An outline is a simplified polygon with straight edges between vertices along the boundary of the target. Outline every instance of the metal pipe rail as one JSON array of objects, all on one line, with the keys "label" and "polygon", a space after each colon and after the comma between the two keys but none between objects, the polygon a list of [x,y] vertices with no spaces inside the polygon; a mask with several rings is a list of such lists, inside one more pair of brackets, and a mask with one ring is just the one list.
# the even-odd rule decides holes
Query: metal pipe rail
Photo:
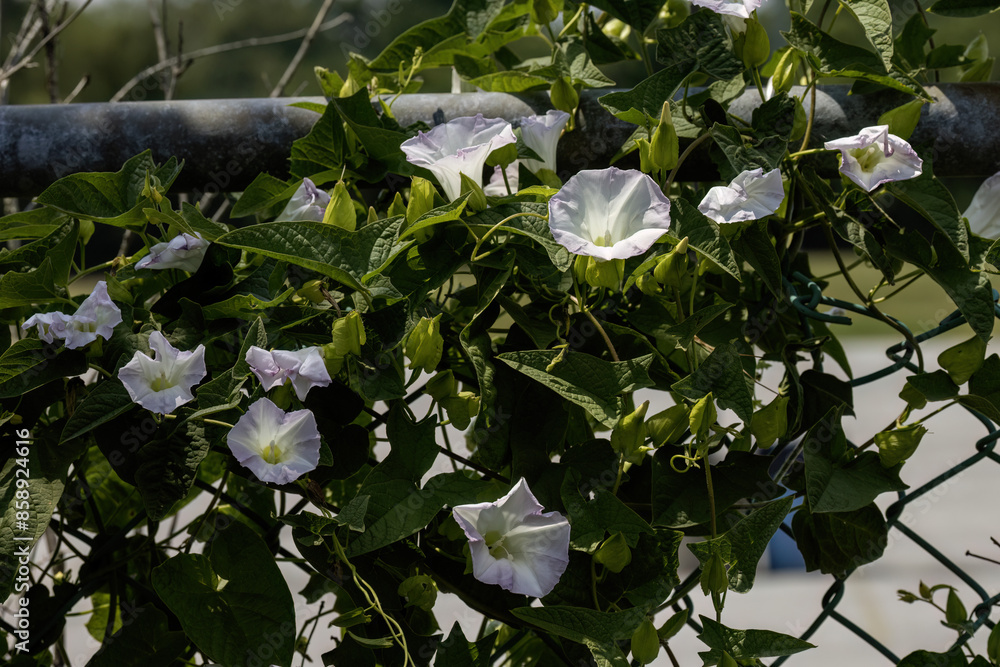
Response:
[{"label": "metal pipe rail", "polygon": [[[79,171],[115,171],[130,157],[150,147],[159,162],[175,155],[186,163],[174,190],[180,192],[240,191],[261,171],[284,177],[292,142],[308,133],[318,115],[289,105],[297,101],[323,102],[323,98],[283,98],[279,99],[237,99],[53,105],[0,106],[0,197],[34,197],[57,178]],[[985,177],[1000,170],[1000,83],[946,84],[927,88],[937,102],[926,106],[910,143],[930,149],[936,175],[956,177]],[[478,113],[512,120],[551,108],[546,94],[463,93],[403,95],[392,108],[402,126],[421,120],[433,125],[456,117]],[[635,127],[608,114],[596,100],[607,90],[589,90],[582,95],[578,130],[565,136],[560,144],[559,165],[565,176],[580,169],[604,167]],[[860,128],[875,124],[881,113],[907,100],[906,96],[891,91],[870,95],[848,95],[848,86],[822,86],[816,94],[816,113],[811,145],[820,147],[824,140],[855,134]],[[678,175],[682,180],[714,179],[716,173],[705,151],[696,151]],[[730,111],[747,120],[761,99],[755,90],[749,90],[732,104]],[[804,103],[808,112],[811,99],[807,94]]]}]

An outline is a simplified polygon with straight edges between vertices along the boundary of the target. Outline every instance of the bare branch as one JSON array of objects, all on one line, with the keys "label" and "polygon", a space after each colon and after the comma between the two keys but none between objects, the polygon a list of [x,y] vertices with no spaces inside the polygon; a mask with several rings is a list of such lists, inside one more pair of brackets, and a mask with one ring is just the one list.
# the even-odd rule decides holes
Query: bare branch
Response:
[{"label": "bare branch", "polygon": [[68,96],[63,101],[63,103],[67,104],[73,101],[79,93],[83,91],[90,82],[90,75],[86,74],[81,79]]},{"label": "bare branch", "polygon": [[324,19],[331,8],[334,0],[325,0],[325,1],[301,43],[298,50],[272,91],[269,96],[273,98],[282,95],[286,87],[300,64],[313,40],[316,36]]},{"label": "bare branch", "polygon": [[[245,48],[275,44],[301,38],[307,34],[310,29],[302,29],[293,32],[267,37],[253,38],[192,51],[185,58],[185,68],[194,60],[213,55]],[[169,62],[155,64],[139,72],[111,97],[110,102],[120,102],[128,93],[132,89],[145,79],[158,73],[166,68],[171,67],[174,63]],[[329,30],[345,22],[349,18],[349,14],[342,14],[322,24],[317,32]]]},{"label": "bare branch", "polygon": [[[50,99],[50,103],[55,104],[59,103],[58,79],[56,56],[56,39],[48,40],[45,48],[46,56],[46,88]],[[49,9],[47,5],[48,0],[37,0],[37,4],[41,27],[43,37],[47,37],[51,31]],[[58,9],[54,4],[53,9]]]},{"label": "bare branch", "polygon": [[8,79],[16,72],[32,63],[35,55],[67,27],[91,4],[93,0],[84,0],[83,4],[70,16],[66,20],[61,22],[30,51],[24,59],[8,68],[4,68],[0,73],[0,82]]}]

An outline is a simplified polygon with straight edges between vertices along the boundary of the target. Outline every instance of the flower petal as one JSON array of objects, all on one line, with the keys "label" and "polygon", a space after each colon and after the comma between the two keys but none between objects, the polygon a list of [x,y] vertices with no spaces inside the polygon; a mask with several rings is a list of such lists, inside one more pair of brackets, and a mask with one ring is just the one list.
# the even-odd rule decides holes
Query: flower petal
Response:
[{"label": "flower petal", "polygon": [[922,160],[907,142],[897,136],[889,134],[887,125],[867,127],[861,130],[858,135],[825,142],[824,147],[829,150],[838,150],[842,153],[840,171],[848,178],[869,192],[885,182],[905,180],[919,176],[922,172]]},{"label": "flower petal", "polygon": [[704,7],[716,13],[744,18],[749,18],[753,11],[761,6],[763,0],[691,0],[692,4],[697,6]]},{"label": "flower petal", "polygon": [[[268,399],[262,398],[254,403],[227,434],[227,443],[236,459],[260,480],[277,484],[287,484],[316,468],[319,461],[321,441],[314,414],[307,409],[286,413]],[[274,462],[266,459],[274,457]],[[276,451],[271,450],[272,444]]]},{"label": "flower petal", "polygon": [[978,236],[995,239],[1000,237],[1000,171],[984,181],[975,193],[972,202],[962,215],[969,221],[971,231]]},{"label": "flower petal", "polygon": [[303,178],[302,183],[292,196],[280,214],[275,218],[275,222],[286,221],[309,221],[322,222],[328,205],[331,199],[330,195],[326,192],[317,188],[309,178]]},{"label": "flower petal", "polygon": [[542,168],[556,171],[556,161],[557,145],[563,130],[571,115],[561,110],[550,110],[544,115],[536,115],[525,117],[520,120],[521,137],[525,145],[539,155],[541,161],[528,159],[524,160],[525,167],[535,173]]}]

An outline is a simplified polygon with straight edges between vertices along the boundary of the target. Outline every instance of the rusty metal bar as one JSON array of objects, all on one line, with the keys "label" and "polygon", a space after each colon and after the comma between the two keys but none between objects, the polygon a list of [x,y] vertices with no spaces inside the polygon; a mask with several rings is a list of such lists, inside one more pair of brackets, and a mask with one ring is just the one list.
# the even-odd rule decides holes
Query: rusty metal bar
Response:
[{"label": "rusty metal bar", "polygon": [[[323,102],[322,98],[240,99],[94,104],[0,106],[0,196],[34,196],[59,177],[78,171],[116,171],[126,159],[150,147],[159,161],[174,155],[186,161],[175,191],[240,191],[262,170],[281,177],[286,174],[291,142],[307,133],[317,117],[315,113],[288,105],[296,101]],[[1000,169],[1000,83],[945,84],[927,89],[938,102],[924,107],[920,124],[910,142],[929,151],[937,175],[959,177],[985,177]],[[392,107],[402,125],[421,120],[431,125],[475,113],[512,120],[550,108],[546,94],[461,93],[402,95]],[[609,115],[596,100],[608,91],[586,91],[582,98],[578,130],[565,136],[560,145],[559,168],[566,176],[580,169],[603,167],[635,128]],[[905,101],[906,97],[892,92],[869,95],[848,95],[848,86],[824,86],[818,92],[812,145],[819,146],[822,141],[856,133],[862,127],[875,124],[881,113]],[[713,179],[714,169],[706,154],[696,153],[679,175],[683,180]],[[760,102],[757,92],[750,89],[730,109],[745,119]]]}]

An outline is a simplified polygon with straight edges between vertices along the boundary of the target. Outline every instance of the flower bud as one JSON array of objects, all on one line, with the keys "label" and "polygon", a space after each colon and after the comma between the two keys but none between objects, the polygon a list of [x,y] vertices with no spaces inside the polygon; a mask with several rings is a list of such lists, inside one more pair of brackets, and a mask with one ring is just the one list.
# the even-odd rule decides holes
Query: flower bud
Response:
[{"label": "flower bud", "polygon": [[472,419],[478,415],[480,405],[481,401],[479,396],[472,392],[466,391],[461,391],[457,395],[444,398],[440,403],[445,410],[451,423],[459,430],[464,430],[468,428]]},{"label": "flower bud", "polygon": [[963,623],[969,618],[965,607],[953,587],[949,591],[946,607],[946,623],[953,625],[959,625]]},{"label": "flower bud", "polygon": [[714,397],[711,391],[707,395],[698,400],[691,409],[689,416],[689,424],[692,432],[696,434],[699,440],[703,440],[708,436],[711,426],[714,425],[717,419],[717,411],[714,404]]},{"label": "flower bud", "polygon": [[480,184],[470,178],[465,173],[461,173],[461,193],[471,192],[467,202],[467,209],[476,213],[486,210],[488,206],[485,194]]},{"label": "flower bud", "polygon": [[405,356],[410,360],[409,369],[421,369],[427,372],[433,372],[441,360],[444,342],[440,332],[440,326],[441,314],[431,318],[422,318],[412,330],[407,339],[404,349]]},{"label": "flower bud", "polygon": [[988,42],[986,36],[980,32],[968,45],[962,55],[967,59],[974,62],[985,61],[989,56],[989,51]]},{"label": "flower bud", "polygon": [[563,4],[562,0],[533,0],[531,4],[530,15],[533,22],[540,25],[548,24],[557,18]]},{"label": "flower bud", "polygon": [[617,38],[623,41],[627,40],[631,32],[631,27],[618,19],[613,18],[608,20],[603,27],[603,32],[608,36]]},{"label": "flower bud", "polygon": [[301,288],[296,291],[297,296],[307,299],[313,303],[321,303],[325,301],[325,298],[322,293],[321,289],[323,284],[322,280],[317,279],[306,282]]},{"label": "flower bud", "polygon": [[688,237],[683,237],[677,246],[664,256],[658,263],[654,269],[654,276],[659,283],[667,286],[680,288],[687,273],[687,261]]},{"label": "flower bud", "polygon": [[669,443],[673,443],[681,438],[689,426],[689,410],[686,404],[680,403],[655,414],[646,421],[646,430],[651,439],[654,447],[658,447]]},{"label": "flower bud", "polygon": [[636,141],[640,157],[640,170],[644,173],[653,173],[657,168],[652,159],[651,152],[651,143],[645,138],[638,138]]},{"label": "flower bud", "polygon": [[594,560],[614,573],[619,573],[630,563],[632,558],[630,549],[625,539],[624,535],[620,532],[616,532],[606,540],[602,544],[594,554]]},{"label": "flower bud", "polygon": [[615,452],[628,456],[644,444],[646,432],[644,423],[644,419],[650,402],[646,401],[633,412],[621,418],[613,430],[611,436],[611,445]]},{"label": "flower bud", "polygon": [[387,217],[391,218],[399,216],[405,216],[406,210],[406,206],[403,201],[402,195],[400,192],[396,192],[393,199],[387,211]]},{"label": "flower bud", "polygon": [[724,651],[718,663],[719,667],[739,667],[739,665],[733,657],[729,653]]},{"label": "flower bud", "polygon": [[631,641],[631,651],[634,659],[643,665],[652,663],[656,658],[660,649],[660,644],[655,627],[650,619],[646,618],[640,625],[632,636]]},{"label": "flower bud", "polygon": [[435,192],[434,185],[428,180],[415,175],[412,179],[411,184],[406,212],[406,220],[408,224],[412,224],[427,212],[434,208],[434,196]]},{"label": "flower bud", "polygon": [[407,598],[406,606],[415,606],[429,612],[433,607],[436,601],[437,595],[437,588],[433,579],[427,575],[415,575],[403,581],[399,586],[397,590],[397,594]]},{"label": "flower bud", "polygon": [[746,20],[746,30],[742,53],[743,64],[749,68],[759,67],[765,63],[770,55],[770,45],[768,36],[766,31],[759,21],[751,18]]},{"label": "flower bud", "polygon": [[689,3],[683,0],[670,0],[660,10],[658,17],[662,23],[664,28],[673,28],[679,25],[689,16],[691,9]]},{"label": "flower bud", "polygon": [[602,287],[616,291],[620,290],[622,282],[624,278],[624,260],[618,259],[614,259],[605,261],[597,259],[593,257],[588,257],[585,278],[587,283],[594,287]]},{"label": "flower bud", "polygon": [[919,424],[911,424],[888,431],[879,432],[873,437],[879,450],[880,461],[884,467],[892,467],[903,461],[907,460],[916,450],[927,431],[925,427]]},{"label": "flower bud", "polygon": [[518,156],[517,151],[517,147],[515,143],[510,143],[493,150],[487,158],[486,165],[494,167],[499,166],[505,169],[516,160]]},{"label": "flower bud", "polygon": [[456,394],[457,388],[457,383],[450,369],[435,374],[426,384],[424,388],[424,392],[432,397],[435,401],[440,402],[447,398]]},{"label": "flower bud", "polygon": [[357,225],[354,204],[343,181],[338,181],[333,190],[323,218],[323,223],[340,227],[348,231],[355,231]]},{"label": "flower bud", "polygon": [[350,353],[360,357],[362,347],[366,341],[366,336],[360,312],[352,311],[334,321],[332,327],[332,351],[335,356],[343,357]]},{"label": "flower bud", "polygon": [[799,60],[799,52],[789,47],[785,47],[782,51],[775,68],[772,78],[773,89],[775,95],[786,92],[795,84],[794,76],[798,66]]},{"label": "flower bud", "polygon": [[651,274],[647,272],[640,275],[636,281],[636,284],[642,293],[652,296],[655,296],[662,293],[663,289]]},{"label": "flower bud", "polygon": [[568,113],[573,114],[579,102],[579,95],[574,87],[568,77],[559,77],[552,85],[550,95],[551,102],[555,108],[564,111]]},{"label": "flower bud", "polygon": [[720,555],[717,552],[712,555],[707,563],[703,565],[700,581],[702,589],[705,594],[721,594],[727,590],[729,584],[724,563]]},{"label": "flower bud", "polygon": [[662,171],[669,171],[677,165],[679,153],[679,141],[673,124],[669,101],[664,101],[658,125],[653,134],[650,149],[650,160],[655,167]]}]

